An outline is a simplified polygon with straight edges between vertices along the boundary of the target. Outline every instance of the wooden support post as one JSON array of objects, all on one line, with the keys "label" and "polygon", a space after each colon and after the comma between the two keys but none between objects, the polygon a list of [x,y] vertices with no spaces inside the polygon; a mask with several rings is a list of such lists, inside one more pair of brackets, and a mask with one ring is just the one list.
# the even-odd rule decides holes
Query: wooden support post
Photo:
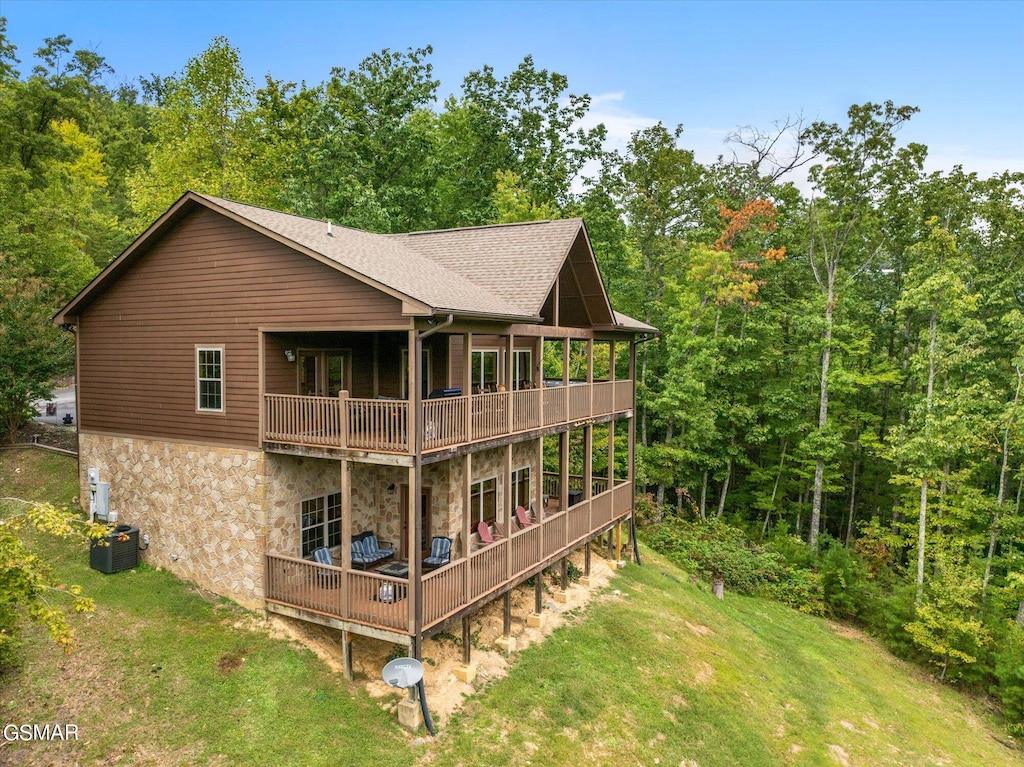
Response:
[{"label": "wooden support post", "polygon": [[345,677],[349,682],[353,681],[352,643],[349,632],[343,629],[341,642],[342,646],[343,669]]},{"label": "wooden support post", "polygon": [[462,617],[462,662],[467,665],[471,662],[471,621],[469,616]]},{"label": "wooden support post", "polygon": [[538,627],[542,626],[543,573],[538,571],[534,576],[534,595],[535,609],[533,613],[527,617],[527,625],[531,627]]},{"label": "wooden support post", "polygon": [[466,565],[463,569],[464,574],[463,593],[468,596],[471,592],[471,533],[472,514],[471,503],[472,467],[472,453],[467,453],[463,459],[462,508],[462,550],[461,554],[466,560]]},{"label": "wooden support post", "polygon": [[513,530],[513,518],[514,510],[511,505],[512,501],[512,443],[506,445],[505,455],[503,503],[504,507],[505,535],[507,539],[505,547],[506,551],[506,562],[505,579],[511,578],[513,569],[511,537]]},{"label": "wooden support post", "polygon": [[621,562],[621,522],[615,525],[615,548],[616,558],[615,556],[616,565]]},{"label": "wooden support post", "polygon": [[511,591],[506,591],[503,598],[503,631],[502,636],[497,639],[495,643],[499,649],[503,650],[507,654],[513,652],[516,646],[515,638],[511,637]]}]

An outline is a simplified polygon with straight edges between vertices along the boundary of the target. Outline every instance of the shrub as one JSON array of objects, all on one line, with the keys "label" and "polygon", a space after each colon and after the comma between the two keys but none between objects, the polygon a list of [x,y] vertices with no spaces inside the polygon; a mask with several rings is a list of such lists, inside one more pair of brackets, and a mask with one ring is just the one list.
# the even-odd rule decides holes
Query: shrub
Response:
[{"label": "shrub", "polygon": [[1024,735],[1024,628],[1013,625],[1001,643],[1000,649],[994,655],[994,673],[997,683],[993,691],[1002,702],[1004,714],[1010,731],[1016,735]]},{"label": "shrub", "polygon": [[828,614],[838,618],[852,619],[861,615],[864,609],[867,595],[865,590],[863,569],[858,559],[845,546],[833,540],[822,557],[818,569],[822,591],[823,600]]}]

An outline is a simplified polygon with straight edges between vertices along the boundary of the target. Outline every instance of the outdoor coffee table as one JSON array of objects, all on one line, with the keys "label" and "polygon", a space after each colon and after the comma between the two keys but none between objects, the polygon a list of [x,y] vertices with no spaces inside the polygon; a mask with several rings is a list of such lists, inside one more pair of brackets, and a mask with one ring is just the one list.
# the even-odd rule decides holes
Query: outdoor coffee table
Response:
[{"label": "outdoor coffee table", "polygon": [[374,571],[378,574],[400,578],[408,578],[409,572],[409,567],[408,563],[398,562],[391,562],[381,566]]}]

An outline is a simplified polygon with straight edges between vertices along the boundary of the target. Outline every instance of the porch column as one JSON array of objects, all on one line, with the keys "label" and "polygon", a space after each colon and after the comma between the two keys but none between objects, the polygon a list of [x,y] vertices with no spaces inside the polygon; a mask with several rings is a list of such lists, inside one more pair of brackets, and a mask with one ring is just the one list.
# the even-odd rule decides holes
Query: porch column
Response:
[{"label": "porch column", "polygon": [[[560,511],[567,512],[569,505],[569,466],[570,442],[569,438],[570,432],[559,432],[560,462]],[[569,526],[565,524],[564,528],[566,532],[563,540],[559,542],[561,546],[566,546]]]},{"label": "porch column", "polygon": [[[536,479],[534,488],[535,518],[538,523],[543,522],[546,516],[546,511],[544,505],[544,471],[543,452],[544,437],[537,437],[536,464]],[[539,548],[536,553],[538,560],[544,550],[545,525],[541,524],[537,544]]]},{"label": "porch column", "polygon": [[635,340],[631,343],[630,354],[630,362],[629,375],[633,383],[632,416],[628,421],[628,480],[630,484],[630,497],[629,501],[630,513],[630,526],[634,557],[637,564],[641,564],[638,544],[635,534],[635,514],[634,510],[635,486],[635,449],[636,427],[636,415],[637,411],[636,404],[637,389],[636,384],[636,344]]},{"label": "porch column", "polygon": [[588,387],[588,415],[594,416],[593,399],[594,367],[594,341],[592,337],[587,339],[587,362],[586,379]]},{"label": "porch column", "polygon": [[[463,334],[463,362],[462,395],[468,398],[472,396],[473,371],[472,366],[472,334],[468,332]],[[471,399],[465,399],[465,424],[464,433],[466,442],[472,442],[472,403]],[[468,546],[468,539],[465,544]]]},{"label": "porch column", "polygon": [[538,404],[539,426],[543,427],[545,425],[544,410],[544,391],[545,386],[543,358],[544,348],[544,337],[540,336],[536,341],[533,367],[533,371],[535,386],[538,392],[538,396],[539,400]]},{"label": "porch column", "polygon": [[422,341],[418,330],[412,328],[408,335],[408,407],[407,438],[414,465],[409,468],[409,536],[409,585],[411,592],[409,624],[410,628],[412,656],[421,660],[423,594],[421,541],[423,537],[422,520],[420,509],[422,490],[422,453],[423,437],[421,411],[422,407]]},{"label": "porch column", "polygon": [[585,501],[590,501],[593,494],[593,468],[592,464],[593,460],[593,426],[589,424],[584,427],[584,456],[585,458],[583,470],[583,497]]},{"label": "porch column", "polygon": [[507,346],[506,351],[505,389],[506,433],[510,434],[515,430],[515,425],[513,409],[514,371],[514,362],[515,358],[514,349],[515,338],[514,334],[509,333],[506,339]]},{"label": "porch column", "polygon": [[467,453],[463,458],[462,507],[462,555],[465,559],[463,591],[464,596],[463,603],[468,604],[471,591],[471,524],[472,520],[471,497],[472,471],[472,453]]},{"label": "porch column", "polygon": [[506,550],[506,569],[505,578],[509,579],[512,575],[512,543],[511,538],[513,530],[513,514],[514,510],[511,506],[512,500],[512,443],[505,445],[504,474],[504,486],[503,501],[505,522]]},{"label": "porch column", "polygon": [[342,580],[342,618],[349,618],[349,574],[352,568],[351,557],[352,523],[351,463],[349,459],[341,459],[340,464],[341,522],[342,531],[341,554],[341,565],[343,569]]}]

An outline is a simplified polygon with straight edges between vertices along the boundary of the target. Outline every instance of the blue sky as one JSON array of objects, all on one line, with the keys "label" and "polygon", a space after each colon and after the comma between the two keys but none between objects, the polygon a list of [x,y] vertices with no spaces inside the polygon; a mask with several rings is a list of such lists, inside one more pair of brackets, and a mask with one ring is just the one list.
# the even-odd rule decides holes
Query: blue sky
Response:
[{"label": "blue sky", "polygon": [[706,161],[727,150],[722,137],[740,125],[768,128],[773,122],[795,114],[842,123],[849,104],[889,100],[922,108],[901,136],[930,146],[930,169],[947,169],[958,163],[985,176],[1006,169],[1024,171],[1024,1],[993,2],[449,2],[157,2],[0,0],[0,14],[8,18],[8,36],[18,46],[23,72],[31,68],[31,55],[45,37],[62,33],[105,56],[116,72],[110,84],[152,73],[170,74],[206,47],[212,37],[223,34],[241,51],[247,74],[259,83],[267,72],[279,79],[319,83],[334,66],[354,68],[369,52],[434,45],[433,62],[443,96],[457,90],[465,73],[490,63],[500,75],[511,71],[526,54],[532,54],[537,65],[568,75],[571,90],[594,96],[593,120],[607,123],[612,146],[622,147],[632,130],[657,122],[684,125],[683,143]]}]

